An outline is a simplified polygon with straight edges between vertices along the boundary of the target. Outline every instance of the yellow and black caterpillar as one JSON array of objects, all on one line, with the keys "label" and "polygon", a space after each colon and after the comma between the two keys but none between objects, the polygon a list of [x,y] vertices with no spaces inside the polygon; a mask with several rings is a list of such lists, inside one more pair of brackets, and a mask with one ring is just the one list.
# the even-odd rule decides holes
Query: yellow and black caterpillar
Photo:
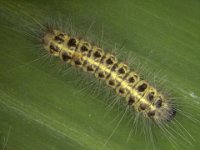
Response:
[{"label": "yellow and black caterpillar", "polygon": [[100,79],[105,81],[107,85],[115,90],[118,95],[125,98],[127,105],[133,108],[137,112],[143,114],[144,117],[154,121],[158,124],[162,123],[165,121],[169,121],[176,115],[176,110],[171,101],[173,100],[167,98],[155,88],[147,82],[141,78],[135,71],[131,70],[127,64],[119,61],[112,53],[106,52],[101,48],[95,45],[93,45],[85,40],[80,38],[71,36],[59,30],[53,29],[49,29],[43,33],[41,38],[43,47],[48,51],[50,55],[61,58],[60,59],[64,62],[83,69],[84,71],[95,75],[96,78]]}]

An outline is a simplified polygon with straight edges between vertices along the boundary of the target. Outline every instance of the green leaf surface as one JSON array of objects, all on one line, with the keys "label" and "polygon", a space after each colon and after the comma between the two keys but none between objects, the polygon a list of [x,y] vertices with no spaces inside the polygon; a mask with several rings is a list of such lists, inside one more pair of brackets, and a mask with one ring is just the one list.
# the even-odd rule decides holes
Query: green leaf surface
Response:
[{"label": "green leaf surface", "polygon": [[[97,97],[82,90],[85,86],[72,81],[74,75],[67,71],[67,75],[59,71],[61,64],[48,60],[42,60],[37,47],[28,37],[22,26],[26,26],[42,21],[41,18],[52,18],[55,22],[61,18],[71,18],[73,26],[77,27],[80,31],[85,31],[89,30],[89,26],[94,23],[93,28],[89,31],[95,39],[100,39],[103,32],[103,40],[109,48],[115,48],[116,42],[119,47],[125,46],[121,51],[126,56],[133,52],[135,58],[146,65],[145,70],[154,70],[153,74],[155,74],[160,78],[166,76],[167,81],[165,86],[174,93],[183,108],[188,108],[189,113],[193,115],[196,120],[193,122],[185,117],[177,115],[177,119],[190,133],[194,137],[193,146],[189,146],[182,140],[176,142],[177,150],[198,150],[200,146],[200,125],[198,121],[200,118],[200,76],[200,1],[196,0],[153,0],[149,1],[139,0],[83,0],[85,1],[77,0],[70,1],[64,0],[51,0],[47,1],[35,0],[18,0],[14,2],[10,0],[0,0],[0,70],[0,149],[5,150],[98,150],[134,150],[153,149],[145,145],[145,136],[140,134],[133,134],[127,142],[131,127],[127,125],[126,119],[122,121],[107,144],[103,147],[104,144],[119,122],[120,118],[115,119],[117,115],[121,112],[116,109],[106,110],[106,102],[101,97]],[[156,149],[161,150],[175,149],[160,131],[155,129],[153,133],[158,137],[154,139]],[[160,76],[159,71],[162,72]]]}]

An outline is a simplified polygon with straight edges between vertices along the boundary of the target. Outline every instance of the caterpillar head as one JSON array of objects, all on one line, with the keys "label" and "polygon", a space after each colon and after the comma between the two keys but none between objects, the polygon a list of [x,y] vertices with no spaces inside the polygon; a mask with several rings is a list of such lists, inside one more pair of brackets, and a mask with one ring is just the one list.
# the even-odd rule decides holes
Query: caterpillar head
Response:
[{"label": "caterpillar head", "polygon": [[173,120],[173,119],[176,115],[176,110],[174,106],[172,105],[171,100],[168,100],[166,99],[160,94],[156,100],[153,104],[153,105],[155,109],[155,111],[154,109],[155,113],[153,117],[152,117],[153,119],[156,123],[169,122]]}]

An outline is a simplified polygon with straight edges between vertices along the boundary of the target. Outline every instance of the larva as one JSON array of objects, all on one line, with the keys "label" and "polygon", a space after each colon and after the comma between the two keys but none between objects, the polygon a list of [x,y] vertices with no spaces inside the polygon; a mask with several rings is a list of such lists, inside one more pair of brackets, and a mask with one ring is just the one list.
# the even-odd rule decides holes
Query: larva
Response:
[{"label": "larva", "polygon": [[176,115],[176,110],[173,106],[171,100],[166,98],[165,96],[143,79],[125,63],[121,62],[111,53],[105,51],[101,48],[97,46],[92,44],[85,40],[77,37],[73,37],[68,34],[56,29],[47,28],[41,38],[44,49],[48,51],[51,56],[59,57],[62,62],[68,63],[76,67],[82,68],[82,70],[89,73],[94,75],[97,79],[103,80],[108,86],[115,90],[117,95],[124,98],[127,104],[131,107],[138,113],[142,113],[145,118],[149,118],[158,124],[162,123],[166,121],[170,121]]}]

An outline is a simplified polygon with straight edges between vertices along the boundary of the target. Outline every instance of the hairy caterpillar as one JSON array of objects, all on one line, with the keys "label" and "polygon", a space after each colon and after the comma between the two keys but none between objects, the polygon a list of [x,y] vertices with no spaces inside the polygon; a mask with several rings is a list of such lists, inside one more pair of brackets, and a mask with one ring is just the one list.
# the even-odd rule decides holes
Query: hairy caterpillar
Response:
[{"label": "hairy caterpillar", "polygon": [[166,98],[153,87],[144,80],[140,78],[138,74],[130,69],[129,66],[122,62],[119,62],[115,56],[111,53],[107,53],[101,48],[97,46],[91,44],[83,39],[77,37],[73,37],[61,31],[55,29],[47,28],[48,30],[44,32],[42,39],[44,48],[48,51],[50,55],[58,57],[64,62],[69,63],[74,66],[82,68],[86,72],[94,74],[96,78],[100,79],[105,81],[107,85],[116,90],[116,93],[120,96],[125,98],[128,105],[133,108],[139,113],[142,113],[144,117],[147,117],[152,120],[159,124],[165,121],[169,121],[176,115],[176,111],[172,104],[171,100]]}]

